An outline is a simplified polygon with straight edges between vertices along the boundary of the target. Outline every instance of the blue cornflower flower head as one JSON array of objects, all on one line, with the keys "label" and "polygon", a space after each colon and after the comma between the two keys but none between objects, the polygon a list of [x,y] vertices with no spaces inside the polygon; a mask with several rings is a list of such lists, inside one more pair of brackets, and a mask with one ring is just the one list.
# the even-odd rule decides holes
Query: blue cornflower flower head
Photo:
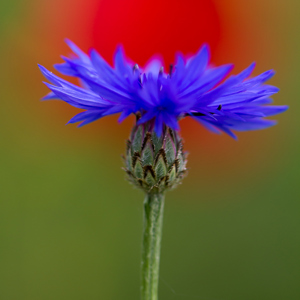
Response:
[{"label": "blue cornflower flower head", "polygon": [[205,44],[196,55],[187,60],[179,53],[176,58],[176,64],[170,66],[170,71],[166,74],[159,59],[153,59],[142,69],[125,57],[122,47],[117,48],[114,58],[114,67],[110,66],[95,50],[91,50],[88,56],[70,41],[66,42],[75,54],[72,58],[64,58],[64,63],[54,66],[60,73],[78,78],[82,86],[74,85],[53,74],[40,65],[41,72],[51,83],[45,83],[51,91],[44,99],[60,99],[75,107],[85,110],[72,118],[69,123],[81,122],[80,127],[108,115],[120,113],[119,122],[132,114],[136,114],[137,122],[133,128],[127,144],[126,154],[124,158],[128,180],[147,193],[161,193],[178,185],[186,173],[186,154],[183,150],[182,140],[178,133],[179,126],[178,121],[184,117],[190,116],[202,124],[211,131],[217,133],[224,132],[235,138],[233,131],[243,131],[261,129],[274,125],[275,121],[263,118],[286,111],[287,106],[271,106],[271,97],[279,89],[264,83],[274,75],[272,69],[255,77],[250,77],[255,65],[252,64],[238,75],[227,77],[233,65],[225,65],[218,67],[210,67],[209,62],[209,49]]},{"label": "blue cornflower flower head", "polygon": [[125,57],[122,47],[117,48],[114,58],[114,69],[93,49],[88,55],[83,52],[71,41],[67,40],[67,43],[75,55],[70,58],[64,58],[65,63],[54,66],[62,74],[76,77],[80,79],[81,87],[74,85],[56,76],[40,65],[41,70],[44,75],[52,84],[45,83],[51,91],[44,100],[58,98],[74,106],[85,110],[71,119],[69,123],[81,122],[80,127],[105,116],[121,113],[119,120],[123,120],[131,114],[141,114],[138,125],[151,121],[157,136],[161,136],[165,125],[174,130],[179,130],[178,121],[184,117],[188,116],[192,117],[211,131],[218,133],[222,131],[235,138],[233,131],[243,131],[261,129],[275,125],[276,121],[263,118],[284,112],[288,107],[269,105],[272,101],[269,97],[278,92],[278,88],[264,83],[274,75],[273,69],[255,77],[249,78],[256,64],[252,64],[239,74],[226,78],[233,66],[225,65],[218,67],[210,67],[209,62],[209,49],[205,44],[196,55],[187,60],[179,53],[176,58],[176,65],[170,67],[170,71],[167,75],[157,60],[153,60],[146,66],[144,71]]}]

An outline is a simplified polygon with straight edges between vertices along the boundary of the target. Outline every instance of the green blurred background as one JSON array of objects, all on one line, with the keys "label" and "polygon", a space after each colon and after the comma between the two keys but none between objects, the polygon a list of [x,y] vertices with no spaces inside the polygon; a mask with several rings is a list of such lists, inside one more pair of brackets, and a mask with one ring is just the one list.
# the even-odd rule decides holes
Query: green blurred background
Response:
[{"label": "green blurred background", "polygon": [[0,236],[0,300],[121,299],[139,299],[139,286],[142,222],[142,193],[134,189],[125,181],[120,157],[133,122],[132,118],[119,125],[116,117],[109,117],[79,129],[72,125],[63,125],[78,111],[59,101],[39,102],[40,98],[48,92],[36,64],[41,63],[50,69],[53,64],[61,61],[58,55],[70,53],[62,41],[67,36],[85,50],[94,45],[110,62],[116,45],[122,43],[130,57],[142,65],[152,53],[161,52],[169,64],[177,50],[193,54],[205,40],[211,44],[213,62],[219,64],[231,62],[236,65],[236,73],[254,60],[258,63],[255,74],[273,68],[278,72],[271,82],[282,90],[274,98],[276,104],[289,104],[291,109],[277,117],[279,125],[263,131],[240,133],[238,143],[225,135],[219,136],[208,133],[196,122],[183,120],[181,133],[185,140],[185,147],[189,152],[189,175],[177,190],[167,194],[163,235],[159,296],[163,300],[200,299],[207,300],[300,299],[300,257],[299,128],[300,6],[299,0],[274,1],[268,0],[240,1],[137,1],[55,0],[51,1],[29,0],[0,0],[0,60],[1,137]]}]

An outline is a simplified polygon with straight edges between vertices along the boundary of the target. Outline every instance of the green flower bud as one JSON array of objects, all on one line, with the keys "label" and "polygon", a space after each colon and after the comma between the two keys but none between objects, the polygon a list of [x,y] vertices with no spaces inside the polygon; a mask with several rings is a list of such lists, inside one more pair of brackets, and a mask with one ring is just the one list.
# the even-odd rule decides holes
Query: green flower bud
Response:
[{"label": "green flower bud", "polygon": [[154,132],[152,122],[134,126],[127,144],[126,155],[123,157],[125,162],[127,178],[133,185],[141,189],[147,193],[162,193],[169,189],[174,189],[181,181],[187,172],[186,167],[187,160],[186,158],[187,154],[183,150],[182,140],[177,132],[166,126],[165,125],[162,134],[159,138]]}]

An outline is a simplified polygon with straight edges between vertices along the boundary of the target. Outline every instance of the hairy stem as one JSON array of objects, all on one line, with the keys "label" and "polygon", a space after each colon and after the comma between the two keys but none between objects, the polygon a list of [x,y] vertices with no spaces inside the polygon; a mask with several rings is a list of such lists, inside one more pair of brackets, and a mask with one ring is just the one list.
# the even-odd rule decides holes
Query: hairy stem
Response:
[{"label": "hairy stem", "polygon": [[141,296],[141,300],[157,300],[159,272],[160,250],[162,230],[163,218],[164,198],[164,194],[147,194],[145,198],[144,205],[144,221],[143,238],[142,261],[142,273]]}]

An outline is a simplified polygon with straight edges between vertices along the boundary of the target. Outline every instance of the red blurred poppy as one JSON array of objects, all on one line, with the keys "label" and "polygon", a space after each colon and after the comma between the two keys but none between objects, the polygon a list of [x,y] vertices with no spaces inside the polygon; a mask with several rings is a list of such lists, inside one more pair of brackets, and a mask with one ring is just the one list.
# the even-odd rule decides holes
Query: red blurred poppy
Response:
[{"label": "red blurred poppy", "polygon": [[139,64],[143,65],[154,54],[161,53],[167,66],[174,61],[174,52],[180,51],[186,54],[193,53],[198,50],[203,43],[208,43],[213,51],[219,41],[220,35],[220,24],[218,14],[212,0],[201,0],[197,1],[189,0],[147,0],[143,1],[137,0],[129,0],[125,1],[119,0],[104,0],[99,3],[97,15],[94,21],[93,36],[93,42],[95,47],[103,56],[107,61],[112,61],[112,54],[118,44],[123,44],[127,55]]}]

